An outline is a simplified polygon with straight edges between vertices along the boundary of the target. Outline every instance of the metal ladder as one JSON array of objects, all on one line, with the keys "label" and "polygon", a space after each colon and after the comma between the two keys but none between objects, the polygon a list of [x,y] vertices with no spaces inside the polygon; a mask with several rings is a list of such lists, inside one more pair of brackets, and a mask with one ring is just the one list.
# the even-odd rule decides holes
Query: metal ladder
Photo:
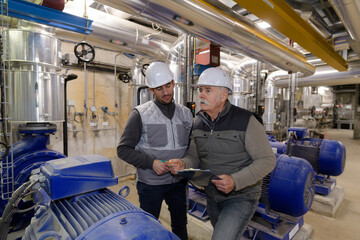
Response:
[{"label": "metal ladder", "polygon": [[[10,81],[10,69],[9,50],[9,46],[8,35],[4,33],[9,27],[8,5],[7,0],[0,0],[1,4],[1,12],[6,14],[1,14],[1,43],[0,54],[1,58],[0,61],[1,77],[3,85],[3,89],[0,94],[1,94],[1,108],[4,114],[3,116],[0,116],[0,120],[5,122],[5,124],[1,124],[1,133],[0,131],[1,142],[6,145],[1,144],[0,155],[4,155],[6,151],[5,145],[9,146],[9,151],[7,156],[1,161],[0,168],[0,199],[6,200],[10,198],[14,190],[14,178],[13,157],[13,153],[11,147],[13,143],[12,129],[11,108],[12,91]],[[3,59],[9,59],[5,61]]]}]

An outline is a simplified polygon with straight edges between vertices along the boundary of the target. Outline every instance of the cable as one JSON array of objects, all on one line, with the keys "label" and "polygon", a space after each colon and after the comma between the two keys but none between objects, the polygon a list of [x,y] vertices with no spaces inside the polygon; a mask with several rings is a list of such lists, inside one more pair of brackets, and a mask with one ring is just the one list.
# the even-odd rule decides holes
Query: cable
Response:
[{"label": "cable", "polygon": [[[6,240],[7,238],[9,228],[12,217],[12,216],[15,212],[15,208],[13,204],[14,204],[22,193],[28,189],[28,187],[33,185],[32,181],[28,181],[23,184],[17,189],[13,192],[12,196],[8,201],[7,205],[6,205],[1,218],[0,219],[0,240]],[[37,181],[33,182],[36,183]]]},{"label": "cable", "polygon": [[[42,201],[43,199],[43,195],[39,192],[41,191],[35,190],[33,190],[27,193],[22,194],[17,200],[14,205],[14,212],[17,213],[23,213],[31,210],[38,206]],[[29,195],[31,195],[32,194],[38,194],[40,195],[40,199],[37,203],[30,207],[25,209],[19,209],[18,207],[20,202]]]}]

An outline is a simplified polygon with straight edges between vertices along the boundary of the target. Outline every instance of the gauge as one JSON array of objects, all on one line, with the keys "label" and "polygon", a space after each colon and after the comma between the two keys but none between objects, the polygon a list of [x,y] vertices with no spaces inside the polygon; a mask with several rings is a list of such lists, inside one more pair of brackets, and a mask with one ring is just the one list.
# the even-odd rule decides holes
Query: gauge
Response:
[{"label": "gauge", "polygon": [[96,106],[91,106],[90,109],[93,113],[94,112],[96,111]]}]

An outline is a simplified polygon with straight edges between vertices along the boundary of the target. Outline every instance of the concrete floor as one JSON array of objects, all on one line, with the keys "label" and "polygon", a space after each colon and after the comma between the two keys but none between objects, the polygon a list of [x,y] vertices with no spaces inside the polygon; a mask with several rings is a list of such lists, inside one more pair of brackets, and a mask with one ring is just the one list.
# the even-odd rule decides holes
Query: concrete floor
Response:
[{"label": "concrete floor", "polygon": [[306,223],[314,227],[314,240],[360,240],[360,189],[359,185],[360,181],[360,140],[356,140],[352,139],[353,131],[349,130],[338,130],[332,129],[327,131],[327,139],[337,140],[343,143],[346,148],[346,163],[344,171],[340,176],[336,177],[338,185],[343,187],[345,191],[345,195],[344,200],[335,214],[333,218],[328,217],[309,211],[305,216],[305,223]]},{"label": "concrete floor", "polygon": [[[352,139],[353,130],[342,130],[330,129],[326,130],[327,138],[328,139],[341,141],[345,146],[347,155],[346,163],[344,173],[336,178],[338,186],[342,186],[345,190],[345,195],[344,200],[335,214],[333,218],[329,217],[310,211],[305,215],[304,219],[306,224],[311,225],[314,229],[313,240],[360,240],[360,188],[358,185],[360,181],[360,140],[356,140]],[[136,205],[139,206],[134,179],[130,177],[121,178],[122,181],[116,186],[110,188],[115,191],[117,191],[125,185],[129,186],[131,190],[127,199]],[[166,224],[164,225],[169,228]]]}]

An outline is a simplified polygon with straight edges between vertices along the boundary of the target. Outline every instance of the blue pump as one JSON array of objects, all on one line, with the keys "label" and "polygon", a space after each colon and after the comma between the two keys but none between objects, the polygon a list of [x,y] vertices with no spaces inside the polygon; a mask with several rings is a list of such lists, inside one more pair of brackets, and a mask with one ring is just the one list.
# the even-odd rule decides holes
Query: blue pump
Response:
[{"label": "blue pump", "polygon": [[[29,179],[32,170],[40,167],[44,162],[54,159],[67,157],[59,152],[53,150],[47,149],[46,145],[49,139],[49,135],[56,132],[56,125],[45,123],[30,124],[22,125],[19,128],[19,133],[23,136],[21,140],[15,143],[12,147],[13,161],[12,160],[13,172],[7,170],[11,167],[6,168],[5,167],[1,173],[1,179],[9,179],[13,178],[13,183],[4,184],[0,186],[3,193],[8,193],[9,198],[12,192]],[[31,212],[30,215],[20,216],[15,215],[12,219],[17,223],[17,227],[21,227],[23,221],[32,216]],[[8,203],[7,199],[0,199],[0,215],[2,215],[6,204]],[[11,153],[7,158],[3,160],[3,164],[7,163],[7,164],[11,163]],[[24,203],[25,206],[28,203]]]},{"label": "blue pump", "polygon": [[[309,161],[317,173],[333,176],[337,176],[343,173],[345,167],[346,157],[346,150],[344,145],[339,141],[324,139],[308,138],[307,128],[298,128],[294,127],[288,129],[288,132],[292,132],[296,134],[291,139],[290,144],[289,155],[303,158],[308,161]],[[285,154],[287,150],[287,144],[284,142],[278,142],[271,136],[269,136],[270,143],[273,148],[276,148],[278,154]]]},{"label": "blue pump", "polygon": [[166,229],[155,217],[137,207],[119,195],[105,188],[117,184],[118,178],[114,176],[110,160],[104,157],[97,155],[89,155],[49,161],[37,170],[39,179],[43,179],[41,192],[42,198],[37,195],[34,202],[41,201],[35,210],[35,214],[22,239],[24,240],[47,239],[47,237],[54,239],[75,240],[89,240],[138,239],[179,240],[179,238],[171,232]]},{"label": "blue pump", "polygon": [[294,127],[287,129],[291,136],[289,143],[289,150],[286,142],[278,142],[273,136],[268,136],[271,146],[276,150],[278,154],[284,154],[288,152],[289,155],[302,158],[308,161],[312,166],[316,172],[316,177],[317,181],[316,188],[316,193],[324,195],[328,195],[334,187],[336,180],[329,177],[332,176],[337,176],[343,173],[345,167],[346,157],[346,151],[345,147],[341,142],[325,139],[308,138],[307,128]]}]

